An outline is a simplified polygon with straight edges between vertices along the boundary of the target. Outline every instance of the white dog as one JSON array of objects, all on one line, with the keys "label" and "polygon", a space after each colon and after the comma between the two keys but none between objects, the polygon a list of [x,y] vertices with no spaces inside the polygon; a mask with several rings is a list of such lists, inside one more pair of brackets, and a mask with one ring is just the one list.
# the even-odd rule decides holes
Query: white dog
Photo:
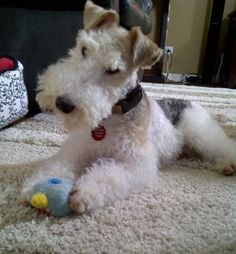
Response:
[{"label": "white dog", "polygon": [[78,33],[76,46],[69,51],[69,56],[49,67],[39,78],[37,100],[42,109],[51,109],[61,116],[69,130],[68,140],[64,144],[58,154],[45,162],[34,175],[25,182],[23,189],[23,194],[29,197],[32,189],[35,184],[51,177],[59,177],[73,179],[74,187],[70,196],[70,205],[75,212],[80,213],[93,210],[113,203],[117,200],[125,198],[130,192],[151,184],[157,178],[158,168],[162,164],[178,157],[184,145],[192,148],[205,158],[216,161],[218,165],[225,174],[232,174],[236,168],[236,146],[233,140],[227,137],[222,129],[201,106],[196,103],[180,100],[163,99],[159,101],[155,101],[147,97],[137,82],[137,71],[141,68],[151,67],[162,56],[162,50],[144,35],[139,28],[135,27],[129,31],[119,26],[119,19],[117,13],[112,10],[106,10],[87,0],[84,13],[84,29]]}]

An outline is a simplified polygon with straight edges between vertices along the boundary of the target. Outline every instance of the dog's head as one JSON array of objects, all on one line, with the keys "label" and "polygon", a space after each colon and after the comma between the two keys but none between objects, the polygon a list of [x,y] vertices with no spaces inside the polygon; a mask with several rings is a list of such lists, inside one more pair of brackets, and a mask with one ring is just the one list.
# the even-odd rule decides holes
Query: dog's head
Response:
[{"label": "dog's head", "polygon": [[78,128],[80,125],[90,127],[96,127],[100,121],[110,115],[114,104],[125,96],[129,90],[135,87],[137,79],[137,71],[141,68],[148,68],[158,61],[163,51],[154,43],[144,35],[138,27],[134,27],[129,31],[119,26],[119,17],[114,10],[106,10],[94,4],[90,1],[87,1],[85,6],[84,15],[84,29],[79,31],[76,42],[76,46],[69,51],[69,56],[60,60],[55,64],[50,66],[43,74],[39,76],[37,100],[42,109],[50,109],[61,115],[64,119],[66,124],[71,128]]}]

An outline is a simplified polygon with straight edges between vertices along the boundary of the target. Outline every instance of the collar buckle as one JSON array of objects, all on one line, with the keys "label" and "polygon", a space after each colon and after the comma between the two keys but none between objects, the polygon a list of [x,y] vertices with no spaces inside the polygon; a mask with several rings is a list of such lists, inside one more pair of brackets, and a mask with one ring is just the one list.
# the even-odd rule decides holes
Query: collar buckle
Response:
[{"label": "collar buckle", "polygon": [[132,109],[137,106],[142,99],[144,94],[144,92],[141,86],[141,85],[138,84],[135,88],[128,93],[124,99],[120,100],[114,105],[112,109],[112,113],[117,114],[124,114],[128,112]]}]

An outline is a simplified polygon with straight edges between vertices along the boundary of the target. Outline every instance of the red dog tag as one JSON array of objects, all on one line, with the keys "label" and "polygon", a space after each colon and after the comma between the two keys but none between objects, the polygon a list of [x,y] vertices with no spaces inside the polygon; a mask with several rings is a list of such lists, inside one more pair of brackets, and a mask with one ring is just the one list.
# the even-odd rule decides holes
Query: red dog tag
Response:
[{"label": "red dog tag", "polygon": [[94,140],[99,141],[103,140],[105,138],[106,134],[106,130],[103,126],[99,125],[99,126],[91,131],[91,134]]}]

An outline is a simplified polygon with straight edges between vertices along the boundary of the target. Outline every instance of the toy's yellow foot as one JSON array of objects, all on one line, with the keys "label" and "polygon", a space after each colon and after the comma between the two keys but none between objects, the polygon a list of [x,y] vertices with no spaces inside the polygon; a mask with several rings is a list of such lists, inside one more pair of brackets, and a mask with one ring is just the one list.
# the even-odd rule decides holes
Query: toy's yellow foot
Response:
[{"label": "toy's yellow foot", "polygon": [[31,205],[36,208],[41,209],[46,208],[48,205],[48,200],[47,196],[43,193],[37,193],[33,195],[30,202],[31,202]]}]

